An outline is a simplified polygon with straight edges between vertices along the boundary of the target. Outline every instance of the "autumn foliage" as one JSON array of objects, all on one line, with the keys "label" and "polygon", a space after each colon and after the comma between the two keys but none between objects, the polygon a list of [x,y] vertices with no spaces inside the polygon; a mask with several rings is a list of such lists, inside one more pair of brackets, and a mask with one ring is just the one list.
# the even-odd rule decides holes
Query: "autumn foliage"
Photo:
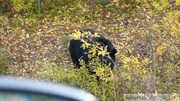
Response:
[{"label": "autumn foliage", "polygon": [[[39,78],[61,83],[69,84],[80,87],[94,94],[102,101],[123,101],[123,94],[136,94],[140,93],[149,94],[155,93],[160,94],[180,94],[180,14],[180,4],[179,0],[0,0],[0,73],[4,75],[19,76],[30,78]],[[91,75],[88,71],[83,61],[82,62],[82,67],[77,70],[73,68],[73,66],[68,49],[69,42],[71,39],[71,35],[77,31],[86,28],[92,28],[103,35],[113,43],[117,50],[115,67],[112,71],[106,68],[101,68],[102,65],[97,69],[98,73],[97,75],[101,76],[102,81],[99,85],[96,79],[96,75]],[[97,61],[92,61],[92,64],[101,64]]]}]

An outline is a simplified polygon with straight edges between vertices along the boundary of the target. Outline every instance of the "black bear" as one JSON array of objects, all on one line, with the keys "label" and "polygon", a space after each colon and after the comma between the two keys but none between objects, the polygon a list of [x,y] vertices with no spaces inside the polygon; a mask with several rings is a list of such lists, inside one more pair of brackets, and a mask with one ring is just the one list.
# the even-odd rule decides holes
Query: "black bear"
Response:
[{"label": "black bear", "polygon": [[[87,54],[85,53],[89,52],[89,48],[86,48],[84,49],[81,47],[83,43],[81,40],[76,40],[72,39],[70,42],[69,48],[70,54],[71,57],[73,62],[76,66],[76,68],[79,68],[80,67],[80,63],[79,59],[82,59],[87,65],[89,60],[89,59]],[[107,65],[111,64],[110,65],[110,68],[113,69],[115,61],[115,55],[117,51],[114,47],[112,43],[107,39],[103,36],[99,34],[98,33],[99,37],[92,37],[94,38],[90,41],[88,41],[88,43],[93,44],[93,42],[97,42],[101,44],[102,45],[107,46],[107,52],[109,53],[108,57],[107,55],[104,56],[100,55],[102,56],[97,55],[100,59],[100,61]],[[82,29],[84,30],[80,30],[81,34],[83,34],[83,32],[90,32],[91,34],[95,34],[95,30],[91,29]]]}]

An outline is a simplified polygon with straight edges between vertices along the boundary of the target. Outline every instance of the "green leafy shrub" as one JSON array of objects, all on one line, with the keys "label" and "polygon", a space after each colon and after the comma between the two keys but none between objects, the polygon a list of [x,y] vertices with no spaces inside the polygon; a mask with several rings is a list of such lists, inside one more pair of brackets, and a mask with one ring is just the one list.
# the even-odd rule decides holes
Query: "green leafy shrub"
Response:
[{"label": "green leafy shrub", "polygon": [[35,9],[33,7],[34,0],[11,0],[11,2],[10,0],[11,4],[16,12],[26,12],[24,13],[29,12],[33,12],[31,10]]},{"label": "green leafy shrub", "polygon": [[6,51],[8,50],[1,48],[0,51],[0,74],[2,74],[3,72],[3,74],[7,72],[8,72],[9,67],[9,63],[12,57],[9,52]]}]

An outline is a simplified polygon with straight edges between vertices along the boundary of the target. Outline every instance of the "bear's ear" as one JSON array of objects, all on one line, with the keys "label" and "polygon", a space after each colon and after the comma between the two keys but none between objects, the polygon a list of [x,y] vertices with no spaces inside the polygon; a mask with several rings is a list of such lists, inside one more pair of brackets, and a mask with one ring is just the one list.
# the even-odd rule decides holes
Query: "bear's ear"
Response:
[{"label": "bear's ear", "polygon": [[112,51],[111,49],[110,56],[114,56],[117,52],[117,51],[114,47]]}]

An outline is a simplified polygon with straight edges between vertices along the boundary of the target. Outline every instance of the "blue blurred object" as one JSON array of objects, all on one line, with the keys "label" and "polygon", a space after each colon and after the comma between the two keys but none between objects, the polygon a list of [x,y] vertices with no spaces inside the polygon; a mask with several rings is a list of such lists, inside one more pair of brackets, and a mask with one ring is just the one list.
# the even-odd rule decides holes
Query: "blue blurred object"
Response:
[{"label": "blue blurred object", "polygon": [[93,95],[79,88],[74,87],[58,83],[49,82],[40,80],[23,78],[12,77],[0,76],[0,101],[98,101],[96,97]]}]

